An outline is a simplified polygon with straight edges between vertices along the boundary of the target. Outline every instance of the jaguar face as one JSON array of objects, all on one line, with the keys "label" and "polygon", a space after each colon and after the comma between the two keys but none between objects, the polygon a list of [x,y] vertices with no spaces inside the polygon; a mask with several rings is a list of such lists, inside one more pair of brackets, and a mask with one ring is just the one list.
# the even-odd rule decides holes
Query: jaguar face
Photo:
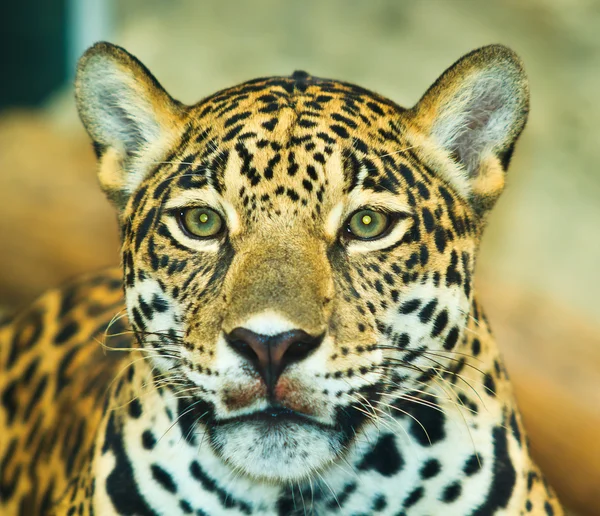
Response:
[{"label": "jaguar face", "polygon": [[504,174],[514,143],[523,126],[527,106],[523,74],[517,58],[504,47],[488,47],[456,63],[410,111],[361,88],[304,74],[255,80],[218,93],[189,108],[171,99],[139,61],[117,47],[99,43],[83,57],[77,77],[78,109],[99,153],[101,184],[119,211],[123,240],[123,260],[127,309],[136,335],[156,368],[156,384],[192,401],[185,405],[194,416],[194,432],[205,432],[213,449],[239,473],[277,483],[304,478],[337,462],[368,425],[394,424],[394,414],[407,411],[406,401],[432,391],[436,378],[455,369],[473,294],[472,279],[476,251],[485,214],[502,189]]}]

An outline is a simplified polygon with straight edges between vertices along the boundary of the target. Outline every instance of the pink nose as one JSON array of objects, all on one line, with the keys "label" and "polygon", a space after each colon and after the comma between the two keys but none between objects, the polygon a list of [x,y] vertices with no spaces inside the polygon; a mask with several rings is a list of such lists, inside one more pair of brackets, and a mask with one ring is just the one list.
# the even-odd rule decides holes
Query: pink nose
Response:
[{"label": "pink nose", "polygon": [[245,328],[239,327],[224,336],[226,340],[235,351],[251,363],[255,369],[261,376],[269,389],[274,388],[280,375],[288,365],[298,362],[304,359],[322,343],[324,335],[314,337],[301,330],[293,330],[270,336],[259,334]]}]

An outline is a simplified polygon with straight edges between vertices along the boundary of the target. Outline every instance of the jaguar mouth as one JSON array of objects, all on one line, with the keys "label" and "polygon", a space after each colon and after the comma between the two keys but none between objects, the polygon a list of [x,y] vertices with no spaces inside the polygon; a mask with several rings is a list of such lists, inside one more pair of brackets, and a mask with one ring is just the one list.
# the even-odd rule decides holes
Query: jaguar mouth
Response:
[{"label": "jaguar mouth", "polygon": [[288,408],[279,406],[272,406],[262,410],[230,418],[222,419],[213,421],[213,426],[222,426],[235,424],[252,423],[257,422],[262,423],[267,427],[273,426],[274,427],[284,424],[297,424],[315,426],[327,430],[331,430],[331,427],[315,420],[314,418]]}]

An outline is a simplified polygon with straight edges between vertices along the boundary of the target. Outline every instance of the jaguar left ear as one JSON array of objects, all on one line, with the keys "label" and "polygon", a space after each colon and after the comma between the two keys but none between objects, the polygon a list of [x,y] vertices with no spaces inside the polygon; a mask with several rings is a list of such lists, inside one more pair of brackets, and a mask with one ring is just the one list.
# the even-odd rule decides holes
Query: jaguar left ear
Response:
[{"label": "jaguar left ear", "polygon": [[123,209],[128,198],[152,167],[150,163],[167,150],[181,126],[183,106],[169,95],[140,61],[120,47],[101,41],[87,50],[79,61],[75,84],[76,101],[80,117],[93,142],[100,162],[99,171],[100,184],[109,198],[119,209]]},{"label": "jaguar left ear", "polygon": [[438,170],[457,190],[471,201],[477,212],[484,213],[493,205],[503,188],[505,174],[516,142],[526,123],[529,107],[529,96],[528,83],[520,60],[514,52],[501,45],[491,45],[474,51],[462,58],[447,70],[429,89],[417,104],[406,115],[408,123],[416,129],[415,146],[423,148],[425,154],[432,156]]}]

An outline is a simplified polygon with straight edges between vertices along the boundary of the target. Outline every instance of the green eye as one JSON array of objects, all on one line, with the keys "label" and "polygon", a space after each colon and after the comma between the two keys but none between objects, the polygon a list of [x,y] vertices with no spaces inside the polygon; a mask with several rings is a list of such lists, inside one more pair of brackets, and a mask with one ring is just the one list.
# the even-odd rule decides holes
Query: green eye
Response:
[{"label": "green eye", "polygon": [[383,235],[390,226],[391,219],[387,214],[367,209],[356,212],[351,216],[347,226],[347,232],[353,238],[364,240],[370,240],[375,239]]},{"label": "green eye", "polygon": [[213,238],[219,235],[224,229],[224,223],[222,217],[215,211],[211,209],[202,207],[184,209],[179,213],[180,222],[183,227],[192,237],[203,238]]}]

